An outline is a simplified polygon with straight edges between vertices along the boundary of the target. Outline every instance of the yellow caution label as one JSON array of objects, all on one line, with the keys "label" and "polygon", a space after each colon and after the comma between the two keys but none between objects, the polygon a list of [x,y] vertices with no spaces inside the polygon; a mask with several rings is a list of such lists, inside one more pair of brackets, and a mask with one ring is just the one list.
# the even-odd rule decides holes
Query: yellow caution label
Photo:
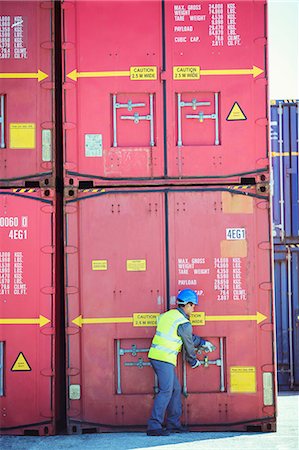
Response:
[{"label": "yellow caution label", "polygon": [[23,353],[21,352],[20,352],[15,361],[11,369],[11,371],[30,371],[32,370]]},{"label": "yellow caution label", "polygon": [[189,80],[200,79],[200,67],[198,66],[174,66],[173,69],[173,79],[176,80]]},{"label": "yellow caution label", "polygon": [[128,260],[127,259],[126,264],[127,271],[146,271],[146,260]]},{"label": "yellow caution label", "polygon": [[247,118],[241,108],[237,102],[235,102],[232,107],[226,119],[228,121],[234,121],[247,120]]},{"label": "yellow caution label", "polygon": [[34,149],[36,146],[36,127],[35,123],[10,123],[10,148],[15,149]]},{"label": "yellow caution label", "polygon": [[141,66],[137,67],[130,67],[130,79],[133,80],[156,80],[157,78],[157,67],[153,66]]},{"label": "yellow caution label", "polygon": [[150,326],[156,326],[157,324],[157,317],[161,314],[157,313],[134,313],[133,316],[133,326],[137,327]]},{"label": "yellow caution label", "polygon": [[256,393],[256,367],[238,366],[231,366],[230,369],[230,391],[233,393]]},{"label": "yellow caution label", "polygon": [[193,326],[201,326],[205,325],[205,313],[203,312],[194,312],[196,313],[192,313],[190,317],[190,321]]},{"label": "yellow caution label", "polygon": [[237,102],[235,102],[232,107],[232,108],[228,114],[226,120],[232,121],[233,120],[247,120],[247,118],[242,110],[240,106]]},{"label": "yellow caution label", "polygon": [[106,260],[92,260],[92,270],[95,271],[107,271],[108,269],[108,261]]}]

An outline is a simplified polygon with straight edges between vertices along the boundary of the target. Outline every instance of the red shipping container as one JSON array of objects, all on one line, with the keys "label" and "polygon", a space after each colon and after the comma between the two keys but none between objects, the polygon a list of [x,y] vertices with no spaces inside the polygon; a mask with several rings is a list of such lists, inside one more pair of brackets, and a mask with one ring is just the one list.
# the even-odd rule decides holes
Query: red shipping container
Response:
[{"label": "red shipping container", "polygon": [[54,412],[55,408],[54,389],[54,315],[55,301],[54,278],[54,258],[55,254],[54,243],[55,230],[54,221],[54,192],[50,190],[22,189],[0,190],[0,300],[1,304],[0,325],[0,353],[1,357],[0,382],[0,395],[1,409],[0,430],[2,434],[53,434],[55,430],[54,425]]},{"label": "red shipping container", "polygon": [[170,0],[165,2],[155,1],[90,1],[64,1],[63,8],[64,88],[65,168],[67,181],[72,177],[75,185],[80,181],[109,184],[133,178],[137,184],[146,180],[169,179],[179,182],[183,179],[209,180],[218,184],[222,181],[239,182],[245,177],[253,177],[268,170],[267,149],[266,56],[266,0],[212,3],[208,1],[183,0],[178,3]]},{"label": "red shipping container", "polygon": [[5,1],[0,3],[0,186],[22,185],[25,179],[39,181],[48,180],[45,184],[50,185],[52,181],[54,154],[53,148],[54,134],[54,3],[50,1],[45,2],[33,1]]},{"label": "red shipping container", "polygon": [[178,372],[185,395],[183,421],[194,429],[207,430],[252,430],[273,431],[275,427],[275,373],[273,349],[273,321],[272,312],[268,197],[257,193],[254,189],[236,191],[229,188],[216,188],[179,189],[101,190],[91,189],[77,192],[66,204],[66,279],[68,407],[68,425],[70,433],[85,429],[100,431],[124,427],[128,429],[144,426],[149,416],[157,386],[147,355],[151,340],[155,331],[156,315],[174,306],[178,291],[187,287],[194,289],[199,293],[198,311],[192,319],[195,333],[213,342],[218,349],[210,355],[199,355],[202,367],[194,372],[179,359]]}]

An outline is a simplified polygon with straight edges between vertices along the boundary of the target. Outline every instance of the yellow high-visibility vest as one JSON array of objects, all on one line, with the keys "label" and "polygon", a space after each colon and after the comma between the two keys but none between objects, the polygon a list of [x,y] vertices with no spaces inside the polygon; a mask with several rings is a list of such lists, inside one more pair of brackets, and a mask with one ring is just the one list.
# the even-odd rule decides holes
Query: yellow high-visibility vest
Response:
[{"label": "yellow high-visibility vest", "polygon": [[157,330],[152,342],[148,355],[149,358],[170,363],[176,366],[177,362],[177,356],[181,349],[183,343],[181,337],[177,333],[178,325],[189,322],[189,320],[182,315],[176,308],[161,315],[158,320]]}]

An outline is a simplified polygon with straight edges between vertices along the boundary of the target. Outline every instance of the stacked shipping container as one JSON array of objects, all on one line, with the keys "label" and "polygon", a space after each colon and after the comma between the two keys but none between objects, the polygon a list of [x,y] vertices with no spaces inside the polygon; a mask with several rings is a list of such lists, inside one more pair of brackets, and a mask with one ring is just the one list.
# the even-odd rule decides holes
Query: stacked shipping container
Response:
[{"label": "stacked shipping container", "polygon": [[[266,1],[122,1],[67,1],[62,2],[61,35],[58,29],[60,4],[51,2],[2,2],[0,13],[0,234],[0,299],[1,303],[0,366],[1,433],[52,434],[63,415],[60,374],[63,361],[60,272],[62,265],[58,247],[62,234],[60,186],[63,174],[65,189],[64,216],[65,302],[67,354],[67,425],[70,433],[92,430],[130,429],[145,426],[158,387],[146,355],[155,329],[157,315],[174,306],[178,291],[189,286],[197,291],[200,299],[199,310],[192,318],[195,332],[213,342],[217,348],[210,356],[200,354],[201,368],[192,373],[181,357],[177,371],[183,387],[184,403],[183,421],[193,429],[275,431],[275,369],[273,353],[273,317],[269,223],[269,174],[267,132]],[[59,53],[63,50],[63,156],[54,150],[59,138]],[[57,56],[54,67],[54,30]]]},{"label": "stacked shipping container", "polygon": [[157,315],[174,306],[178,291],[188,286],[199,293],[199,310],[192,319],[195,332],[211,340],[218,349],[209,357],[200,355],[201,367],[195,374],[180,360],[178,370],[184,393],[184,422],[194,429],[257,430],[270,431],[275,429],[275,370],[273,346],[273,309],[271,291],[271,249],[269,225],[269,170],[267,132],[266,1],[139,1],[63,2],[64,150],[66,192],[65,205],[65,272],[67,352],[68,428],[70,433],[92,430],[131,429],[145,425],[158,387],[146,355],[155,329]]},{"label": "stacked shipping container", "polygon": [[56,362],[55,349],[55,331],[56,297],[55,282],[56,196],[53,177],[54,171],[53,143],[54,139],[54,13],[53,2],[11,1],[0,3],[0,213],[0,325],[0,401],[1,407],[0,432],[10,434],[53,434],[55,430],[55,418],[57,407],[56,390],[54,378]]},{"label": "stacked shipping container", "polygon": [[298,200],[299,196],[298,179],[299,160],[298,155],[298,101],[294,100],[288,101],[278,100],[271,103],[271,139],[273,182],[273,228],[275,271],[275,291],[276,313],[278,381],[281,390],[299,389],[299,364],[295,356],[299,350],[299,316],[298,293],[299,284],[298,279],[299,220]]}]

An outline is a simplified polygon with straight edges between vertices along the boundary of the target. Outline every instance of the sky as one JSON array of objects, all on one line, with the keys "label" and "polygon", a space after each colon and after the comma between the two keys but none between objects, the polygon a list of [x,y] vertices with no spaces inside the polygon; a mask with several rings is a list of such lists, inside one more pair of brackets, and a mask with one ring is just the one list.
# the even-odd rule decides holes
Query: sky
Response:
[{"label": "sky", "polygon": [[299,54],[299,0],[268,0],[268,26],[269,74],[269,94],[271,100],[286,99],[299,99],[299,70],[298,66]]}]

